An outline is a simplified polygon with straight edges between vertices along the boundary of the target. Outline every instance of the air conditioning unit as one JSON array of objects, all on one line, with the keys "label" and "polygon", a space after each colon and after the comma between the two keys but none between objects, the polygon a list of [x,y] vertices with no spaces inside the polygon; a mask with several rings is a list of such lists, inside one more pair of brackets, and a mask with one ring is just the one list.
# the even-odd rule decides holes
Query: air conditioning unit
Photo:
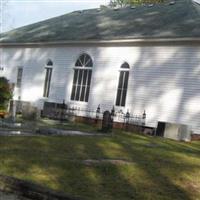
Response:
[{"label": "air conditioning unit", "polygon": [[161,136],[167,138],[176,140],[181,141],[191,141],[191,132],[190,128],[186,125],[182,124],[171,123],[167,122],[163,122],[159,121],[157,126],[156,133],[157,136]]}]

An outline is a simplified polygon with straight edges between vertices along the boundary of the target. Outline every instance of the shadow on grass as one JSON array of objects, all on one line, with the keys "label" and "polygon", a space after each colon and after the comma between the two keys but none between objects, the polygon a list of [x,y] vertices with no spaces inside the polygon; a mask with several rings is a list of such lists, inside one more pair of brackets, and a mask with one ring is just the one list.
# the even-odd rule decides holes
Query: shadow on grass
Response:
[{"label": "shadow on grass", "polygon": [[[153,199],[171,200],[172,199],[181,200],[185,199],[190,200],[195,199],[199,195],[198,190],[200,188],[196,172],[200,166],[200,161],[199,157],[200,153],[198,149],[199,143],[186,144],[157,138],[126,134],[118,134],[111,137],[82,137],[78,136],[58,137],[1,137],[0,144],[0,156],[1,160],[0,169],[0,173],[13,176],[45,185],[54,189],[63,191],[67,194],[80,197],[83,199],[92,199],[97,200],[104,199],[108,200]],[[107,162],[101,162],[102,159],[108,160],[119,160],[115,163]],[[191,190],[191,185],[189,180],[193,180],[197,185]],[[96,160],[100,162],[85,163],[84,160]],[[184,186],[187,182],[189,186]]]}]

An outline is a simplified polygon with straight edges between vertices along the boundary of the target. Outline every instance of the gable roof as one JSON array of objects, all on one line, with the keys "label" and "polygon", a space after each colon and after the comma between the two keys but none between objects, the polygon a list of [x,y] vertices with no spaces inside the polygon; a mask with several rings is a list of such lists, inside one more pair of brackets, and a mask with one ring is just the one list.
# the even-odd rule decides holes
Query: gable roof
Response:
[{"label": "gable roof", "polygon": [[93,9],[81,11],[77,11],[57,17],[19,28],[0,35],[0,43],[20,43],[49,42],[72,41],[79,41],[106,40],[137,39],[182,38],[200,38],[200,5],[190,0],[176,0],[175,5],[170,5],[169,1],[163,4],[157,4],[153,6],[137,6],[134,9],[129,7],[123,8],[116,10],[107,8],[103,9]]}]

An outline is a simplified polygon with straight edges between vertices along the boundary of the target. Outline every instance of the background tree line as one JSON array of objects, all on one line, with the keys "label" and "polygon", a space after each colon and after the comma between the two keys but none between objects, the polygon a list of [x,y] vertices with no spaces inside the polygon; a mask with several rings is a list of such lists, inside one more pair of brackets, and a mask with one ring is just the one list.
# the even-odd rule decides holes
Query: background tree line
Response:
[{"label": "background tree line", "polygon": [[144,3],[161,3],[165,1],[166,0],[111,0],[110,2],[110,6],[114,7],[116,6],[120,6],[122,7],[128,5],[136,5]]}]

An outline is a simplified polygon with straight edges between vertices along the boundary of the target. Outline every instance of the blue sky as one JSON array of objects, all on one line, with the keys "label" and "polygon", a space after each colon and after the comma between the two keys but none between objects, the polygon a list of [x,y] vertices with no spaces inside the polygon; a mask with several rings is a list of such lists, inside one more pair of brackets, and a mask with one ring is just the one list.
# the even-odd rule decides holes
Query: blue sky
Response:
[{"label": "blue sky", "polygon": [[6,1],[7,1],[6,5],[3,8],[3,12],[1,12],[1,16],[3,21],[2,30],[2,32],[8,31],[8,30],[29,24],[43,20],[53,17],[68,13],[72,11],[77,10],[93,8],[100,7],[98,6],[108,4],[109,0],[0,0],[1,4]]}]

